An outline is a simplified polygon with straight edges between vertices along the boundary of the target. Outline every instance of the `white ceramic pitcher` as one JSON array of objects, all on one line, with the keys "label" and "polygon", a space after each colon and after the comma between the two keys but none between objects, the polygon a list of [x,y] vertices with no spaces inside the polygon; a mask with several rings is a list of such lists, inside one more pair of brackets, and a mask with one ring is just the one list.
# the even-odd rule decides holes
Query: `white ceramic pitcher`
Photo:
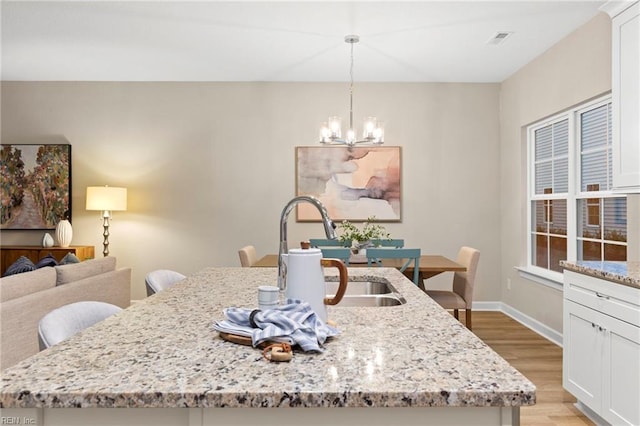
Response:
[{"label": "white ceramic pitcher", "polygon": [[[327,321],[326,305],[334,305],[340,302],[347,288],[348,274],[347,269],[343,262],[338,259],[330,259],[322,258],[322,250],[315,248],[290,249],[288,254],[282,255],[287,268],[286,287],[286,297],[306,301],[320,318],[325,322]],[[326,297],[326,288],[323,267],[337,267],[340,274],[340,285],[334,297],[330,298]],[[308,244],[303,243],[303,247],[308,247]]]}]

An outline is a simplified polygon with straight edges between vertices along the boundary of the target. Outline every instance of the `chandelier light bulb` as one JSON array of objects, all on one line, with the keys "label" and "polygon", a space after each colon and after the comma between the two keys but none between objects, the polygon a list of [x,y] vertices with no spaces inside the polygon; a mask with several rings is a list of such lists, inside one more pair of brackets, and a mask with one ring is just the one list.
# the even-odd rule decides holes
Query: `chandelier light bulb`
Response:
[{"label": "chandelier light bulb", "polygon": [[363,132],[363,138],[367,139],[375,137],[374,136],[374,131],[376,128],[376,118],[374,117],[368,117],[364,119]]},{"label": "chandelier light bulb", "polygon": [[346,141],[348,145],[352,145],[356,143],[355,131],[353,129],[349,129],[347,132],[347,134]]},{"label": "chandelier light bulb", "polygon": [[342,121],[340,117],[335,117],[335,116],[329,118],[329,128],[331,132],[331,137],[340,138],[341,136],[341,129],[342,125],[341,121]]},{"label": "chandelier light bulb", "polygon": [[377,126],[374,130],[373,134],[374,140],[375,143],[382,144],[384,141],[384,126],[382,122],[377,122]]},{"label": "chandelier light bulb", "polygon": [[327,123],[325,122],[321,124],[320,133],[320,140],[322,143],[326,143],[330,142],[331,138],[331,131]]}]

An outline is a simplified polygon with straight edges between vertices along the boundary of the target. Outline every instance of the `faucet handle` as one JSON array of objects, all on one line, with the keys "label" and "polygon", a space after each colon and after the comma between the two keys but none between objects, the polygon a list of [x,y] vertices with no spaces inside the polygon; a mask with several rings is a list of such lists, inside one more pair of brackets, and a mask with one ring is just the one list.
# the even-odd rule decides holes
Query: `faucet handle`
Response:
[{"label": "faucet handle", "polygon": [[310,249],[311,247],[310,241],[303,241],[300,243],[301,249]]}]

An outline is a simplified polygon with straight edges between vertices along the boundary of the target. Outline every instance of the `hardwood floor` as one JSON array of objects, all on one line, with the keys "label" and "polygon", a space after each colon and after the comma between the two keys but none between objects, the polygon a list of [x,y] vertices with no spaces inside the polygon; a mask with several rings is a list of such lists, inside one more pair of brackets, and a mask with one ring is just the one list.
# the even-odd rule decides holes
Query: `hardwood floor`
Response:
[{"label": "hardwood floor", "polygon": [[[537,386],[537,402],[535,406],[521,408],[521,424],[526,426],[535,425],[594,425],[591,421],[574,407],[575,398],[562,388],[562,348],[549,341],[506,315],[499,312],[473,311],[473,332]],[[460,319],[464,324],[464,311],[460,315]]]}]

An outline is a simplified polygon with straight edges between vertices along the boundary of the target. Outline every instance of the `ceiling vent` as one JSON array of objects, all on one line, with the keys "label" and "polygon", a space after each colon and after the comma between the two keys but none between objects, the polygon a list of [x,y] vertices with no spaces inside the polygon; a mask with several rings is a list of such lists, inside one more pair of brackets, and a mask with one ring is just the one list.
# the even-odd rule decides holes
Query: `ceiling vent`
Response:
[{"label": "ceiling vent", "polygon": [[488,44],[495,45],[499,44],[503,42],[510,36],[514,33],[512,32],[506,31],[502,31],[494,34],[486,43]]}]

